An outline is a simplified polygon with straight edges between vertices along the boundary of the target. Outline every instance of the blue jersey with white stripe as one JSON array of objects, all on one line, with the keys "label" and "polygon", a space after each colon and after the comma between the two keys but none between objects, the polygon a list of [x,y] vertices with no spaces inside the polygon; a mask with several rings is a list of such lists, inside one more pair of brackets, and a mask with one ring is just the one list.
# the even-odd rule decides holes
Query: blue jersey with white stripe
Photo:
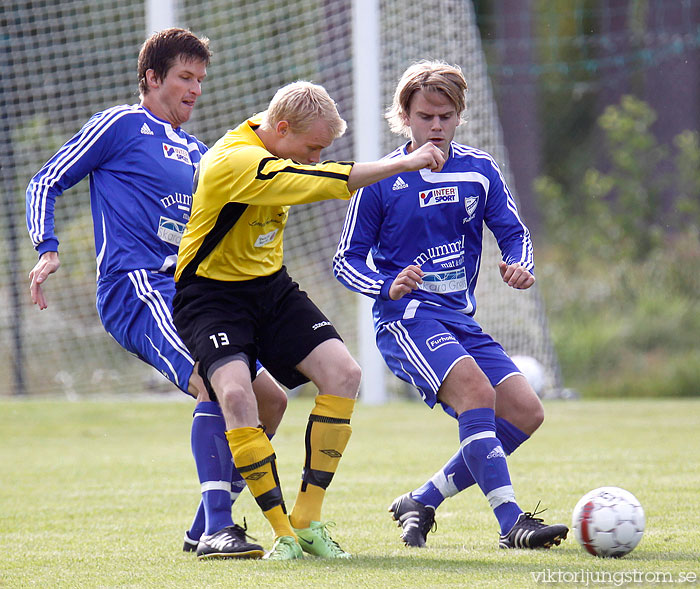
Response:
[{"label": "blue jersey with white stripe", "polygon": [[[495,236],[506,264],[519,263],[532,272],[534,268],[532,245],[529,232],[519,217],[515,201],[506,185],[500,169],[490,155],[482,151],[452,142],[449,157],[439,173],[427,169],[395,175],[358,191],[351,200],[333,264],[334,275],[348,288],[374,298],[374,324],[417,317],[446,319],[446,309],[452,321],[466,321],[476,310],[475,290],[481,261],[484,223]],[[400,271],[412,264],[418,265],[425,273],[421,287],[395,302],[389,299],[388,290]],[[392,158],[406,154],[406,144],[385,157]]]},{"label": "blue jersey with white stripe", "polygon": [[32,241],[39,254],[49,251],[58,251],[58,240],[54,231],[54,205],[57,197],[89,175],[91,202],[97,263],[98,283],[116,274],[140,269],[173,273],[180,240],[190,214],[194,171],[207,147],[193,136],[156,117],[141,105],[122,105],[97,113],[50,159],[32,179],[26,191],[27,225]]}]

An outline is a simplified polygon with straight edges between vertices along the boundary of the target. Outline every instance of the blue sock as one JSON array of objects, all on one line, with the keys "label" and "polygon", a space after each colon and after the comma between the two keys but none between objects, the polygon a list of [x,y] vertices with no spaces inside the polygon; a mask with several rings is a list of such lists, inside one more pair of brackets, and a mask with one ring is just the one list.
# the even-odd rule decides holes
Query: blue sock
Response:
[{"label": "blue sock", "polygon": [[[460,448],[436,474],[423,485],[411,493],[412,497],[424,505],[431,506],[436,509],[445,499],[452,496],[473,485],[475,481],[465,462]],[[530,437],[504,418],[495,417],[497,439],[501,441],[504,452],[509,455]]]},{"label": "blue sock", "polygon": [[496,434],[495,414],[493,410],[488,408],[479,408],[463,412],[458,418],[462,455],[473,477],[487,498],[499,522],[502,534],[508,533],[522,511],[516,503],[507,466],[506,455]]},{"label": "blue sock", "polygon": [[202,523],[198,519],[200,511],[204,512],[204,528],[203,533],[208,535],[233,524],[231,513],[231,485],[233,464],[229,446],[225,434],[225,422],[219,405],[215,402],[201,402],[195,407],[191,436],[191,446],[202,490],[202,503],[188,535],[194,539],[195,523],[200,528]]},{"label": "blue sock", "polygon": [[196,543],[200,540],[199,539],[204,533],[206,522],[204,506],[201,498],[195,515],[190,527],[187,531],[187,536]]},{"label": "blue sock", "polygon": [[[207,529],[206,511],[204,497],[200,502],[196,513],[192,523],[187,533],[190,539],[197,540],[205,533],[209,534],[232,524],[232,518],[230,523],[222,523],[228,520],[225,516],[222,518],[214,514],[210,518],[214,524]],[[229,496],[229,512],[238,497],[246,487],[246,483],[233,464],[233,460],[231,460],[231,486]],[[220,406],[216,403],[209,403],[204,402],[199,404],[195,410],[195,416],[198,408],[200,413],[210,413],[209,417],[221,413]],[[197,435],[194,432],[194,421],[193,423],[193,436],[207,435],[199,433],[199,426]],[[269,439],[272,439],[273,435],[267,434]],[[225,421],[222,427],[225,433]]]},{"label": "blue sock", "polygon": [[498,438],[501,442],[503,449],[507,456],[511,454],[523,443],[529,439],[529,436],[510,422],[500,417],[495,417],[496,429],[496,433]]},{"label": "blue sock", "polygon": [[475,481],[465,463],[460,449],[456,454],[452,456],[444,466],[437,472],[423,485],[411,493],[412,497],[424,505],[431,506],[435,509],[447,498],[455,495],[464,489],[474,484]]}]

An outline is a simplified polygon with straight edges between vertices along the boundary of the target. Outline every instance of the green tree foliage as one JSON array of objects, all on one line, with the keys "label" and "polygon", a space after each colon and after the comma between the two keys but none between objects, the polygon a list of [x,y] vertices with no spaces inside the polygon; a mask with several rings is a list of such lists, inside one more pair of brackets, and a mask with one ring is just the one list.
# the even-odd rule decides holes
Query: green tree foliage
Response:
[{"label": "green tree foliage", "polygon": [[[674,138],[672,146],[660,145],[651,130],[657,115],[646,103],[626,95],[618,105],[608,107],[597,121],[604,135],[599,159],[608,161],[608,169],[588,168],[578,177],[571,173],[564,184],[544,175],[536,181],[544,224],[539,262],[539,274],[565,383],[589,395],[612,396],[700,396],[700,302],[696,294],[700,291],[700,148],[698,132],[685,131]],[[572,192],[563,186],[577,187]]]},{"label": "green tree foliage", "polygon": [[698,232],[700,228],[700,147],[697,132],[685,131],[674,139],[674,153],[666,146],[659,144],[651,130],[657,114],[644,102],[632,96],[624,96],[619,105],[608,106],[597,122],[604,134],[609,170],[602,171],[594,167],[588,168],[578,182],[569,182],[569,186],[578,186],[578,190],[568,191],[552,177],[544,176],[537,179],[534,190],[539,194],[546,238],[550,244],[558,247],[574,266],[585,256],[607,259],[614,257],[640,261],[647,260],[663,244],[666,237]]}]

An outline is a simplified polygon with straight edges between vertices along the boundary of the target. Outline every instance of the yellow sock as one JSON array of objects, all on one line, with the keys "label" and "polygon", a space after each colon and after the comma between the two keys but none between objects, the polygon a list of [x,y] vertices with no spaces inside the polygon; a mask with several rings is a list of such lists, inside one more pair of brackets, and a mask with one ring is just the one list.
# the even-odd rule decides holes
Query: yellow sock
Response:
[{"label": "yellow sock", "polygon": [[290,524],[283,499],[276,464],[276,459],[273,448],[262,428],[244,427],[227,431],[226,436],[230,446],[235,465],[262,511],[272,527],[276,538],[282,536],[289,536],[296,537]]},{"label": "yellow sock", "polygon": [[322,505],[326,490],[332,479],[350,437],[352,429],[349,423],[356,402],[352,399],[331,395],[317,395],[315,406],[310,415],[306,431],[306,445],[307,451],[300,490],[290,517],[293,526],[298,529],[309,527],[311,521],[320,521]]}]

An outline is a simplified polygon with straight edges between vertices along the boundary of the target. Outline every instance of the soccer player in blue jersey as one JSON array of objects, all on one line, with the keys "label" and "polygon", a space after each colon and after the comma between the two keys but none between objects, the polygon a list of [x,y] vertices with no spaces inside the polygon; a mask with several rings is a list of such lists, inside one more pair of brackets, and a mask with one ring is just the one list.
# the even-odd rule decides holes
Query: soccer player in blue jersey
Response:
[{"label": "soccer player in blue jersey", "polygon": [[[27,223],[32,242],[41,257],[29,275],[32,301],[44,310],[48,303],[42,285],[59,268],[58,239],[54,230],[54,207],[58,196],[89,175],[97,264],[97,310],[105,328],[125,349],[157,369],[176,386],[197,399],[190,439],[202,489],[202,500],[190,530],[186,533],[185,550],[196,551],[200,558],[236,556],[263,556],[261,546],[247,542],[245,530],[232,522],[231,504],[246,485],[234,468],[226,440],[223,414],[216,400],[210,398],[194,366],[193,359],[174,328],[171,312],[175,288],[173,277],[179,242],[190,214],[194,172],[207,147],[180,127],[188,120],[199,96],[211,55],[207,38],[199,38],[183,28],[170,28],[150,36],[142,46],[138,60],[140,104],[113,107],[96,114],[33,177],[26,191]],[[260,407],[260,418],[269,436],[276,430],[286,407],[285,391],[263,370],[255,380],[254,388]]]},{"label": "soccer player in blue jersey", "polygon": [[434,520],[435,510],[445,499],[476,483],[485,495],[500,525],[500,548],[548,548],[564,539],[569,529],[563,525],[550,525],[518,507],[505,458],[527,439],[543,422],[543,407],[534,391],[503,349],[475,321],[476,302],[474,293],[481,260],[483,224],[493,232],[503,255],[498,267],[503,280],[511,288],[526,289],[534,284],[532,247],[529,232],[519,217],[516,204],[495,161],[487,153],[452,141],[465,107],[466,82],[459,68],[439,61],[421,61],[406,69],[397,87],[392,106],[387,115],[392,130],[411,139],[386,158],[398,158],[430,142],[442,150],[447,161],[437,173],[427,170],[398,174],[360,190],[351,201],[334,261],[334,274],[346,287],[376,299],[373,308],[377,345],[390,369],[400,378],[414,385],[430,408],[440,401],[445,411],[457,419],[461,445],[455,455],[421,487],[396,499],[389,508],[402,530],[402,539],[407,546],[423,547]]}]

